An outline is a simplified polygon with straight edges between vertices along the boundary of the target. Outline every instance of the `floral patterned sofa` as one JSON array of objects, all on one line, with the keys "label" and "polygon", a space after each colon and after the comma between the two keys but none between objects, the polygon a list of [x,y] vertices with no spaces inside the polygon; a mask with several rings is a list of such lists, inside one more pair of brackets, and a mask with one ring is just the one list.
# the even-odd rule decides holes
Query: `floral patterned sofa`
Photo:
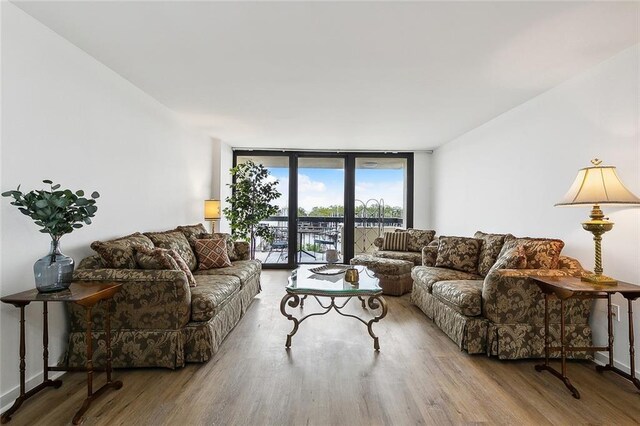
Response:
[{"label": "floral patterned sofa", "polygon": [[379,237],[374,240],[374,244],[377,249],[370,254],[376,257],[408,261],[412,262],[416,266],[422,265],[422,249],[434,240],[435,232],[434,230],[423,230],[410,228],[406,230],[402,229],[396,229],[395,232],[406,232],[408,236],[407,240],[406,251],[383,250],[384,237]]},{"label": "floral patterned sofa", "polygon": [[[74,275],[75,280],[100,282],[106,281],[122,283],[121,290],[113,297],[111,314],[113,367],[182,367],[187,362],[204,362],[211,358],[227,335],[240,320],[260,289],[261,262],[249,259],[249,243],[227,241],[227,252],[233,266],[198,271],[196,258],[191,245],[195,239],[207,235],[204,226],[197,224],[159,233],[134,234],[108,242],[119,244],[119,250],[113,258],[106,259],[98,254],[82,259]],[[166,269],[141,269],[126,261],[140,244],[175,249],[186,261],[195,279],[195,286],[190,286],[186,272]],[[86,323],[84,310],[71,304],[69,308],[70,330],[65,362],[69,367],[84,367],[86,360]],[[94,361],[95,365],[104,365],[106,358],[104,343],[104,321],[106,305],[101,302],[93,310]],[[91,247],[100,247],[98,242]]]},{"label": "floral patterned sofa", "polygon": [[[538,287],[529,277],[536,276],[580,276],[585,272],[578,261],[572,258],[559,255],[564,243],[560,240],[517,238],[509,234],[486,234],[478,231],[473,238],[439,237],[423,249],[423,266],[413,267],[412,276],[414,281],[411,299],[427,316],[462,349],[471,354],[483,353],[503,359],[539,358],[544,356],[544,297]],[[582,347],[591,345],[592,336],[589,320],[591,305],[589,300],[570,299],[566,303],[566,337],[569,345]],[[552,299],[550,303],[550,331],[553,341],[559,340],[560,324],[560,303]],[[573,352],[568,355],[577,358],[585,358],[590,355],[585,352]],[[552,356],[560,356],[557,350]]]}]

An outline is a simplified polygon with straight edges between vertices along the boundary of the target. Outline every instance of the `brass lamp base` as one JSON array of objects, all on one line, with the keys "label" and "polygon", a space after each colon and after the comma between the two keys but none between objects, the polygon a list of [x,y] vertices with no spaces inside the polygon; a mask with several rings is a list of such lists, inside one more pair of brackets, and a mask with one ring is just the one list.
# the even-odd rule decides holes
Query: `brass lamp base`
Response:
[{"label": "brass lamp base", "polygon": [[618,281],[610,277],[603,275],[590,274],[586,274],[581,277],[581,280],[587,282],[595,284],[608,285],[617,285]]}]

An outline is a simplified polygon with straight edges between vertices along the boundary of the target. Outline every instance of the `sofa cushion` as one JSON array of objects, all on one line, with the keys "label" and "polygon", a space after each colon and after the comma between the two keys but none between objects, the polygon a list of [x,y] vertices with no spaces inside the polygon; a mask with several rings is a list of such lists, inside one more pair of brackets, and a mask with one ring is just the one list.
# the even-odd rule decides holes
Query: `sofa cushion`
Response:
[{"label": "sofa cushion", "polygon": [[192,246],[193,249],[196,238],[197,240],[201,234],[205,234],[208,232],[202,223],[197,223],[199,224],[178,226],[175,230],[183,233]]},{"label": "sofa cushion", "polygon": [[498,258],[505,240],[509,234],[495,234],[485,233],[481,231],[477,231],[474,235],[474,238],[482,239],[483,243],[480,250],[478,268],[478,273],[485,277]]},{"label": "sofa cushion", "polygon": [[406,251],[402,252],[398,251],[377,251],[372,254],[377,257],[390,259],[410,261],[415,265],[420,265],[422,261],[421,253],[411,252]]},{"label": "sofa cushion", "polygon": [[137,265],[140,269],[151,270],[179,270],[179,267],[177,263],[171,255],[168,250],[159,248],[150,249],[142,246],[137,246],[135,249],[135,257]]},{"label": "sofa cushion", "polygon": [[414,281],[414,285],[420,285],[426,288],[430,292],[434,283],[439,281],[462,280],[478,280],[483,278],[477,274],[458,271],[452,269],[424,266],[417,266],[412,269],[411,275]]},{"label": "sofa cushion", "polygon": [[150,248],[154,247],[153,242],[147,237],[140,233],[135,233],[130,235],[112,240],[106,241],[96,241],[91,244],[91,248],[99,254],[103,261],[105,267],[119,269],[136,269],[136,264],[134,246],[140,246]]},{"label": "sofa cushion", "polygon": [[226,241],[226,238],[212,238],[208,239],[197,239],[195,242],[195,249],[198,262],[198,270],[204,270],[232,266],[231,262],[228,256]]},{"label": "sofa cushion", "polygon": [[421,252],[423,247],[427,246],[434,238],[435,234],[435,230],[425,230],[409,228],[405,231],[408,236],[407,242],[407,246],[406,250],[416,252]]},{"label": "sofa cushion", "polygon": [[538,238],[523,237],[521,238],[506,239],[500,254],[500,256],[509,250],[519,245],[523,246],[525,251],[526,257],[527,269],[557,269],[559,265],[559,258],[564,244],[563,240]]},{"label": "sofa cushion", "polygon": [[482,240],[473,238],[440,236],[439,240],[438,251],[435,267],[449,268],[465,272],[473,273],[477,272],[478,266],[478,262]]},{"label": "sofa cushion", "polygon": [[201,271],[195,271],[194,274],[197,277],[201,275],[225,275],[234,276],[240,279],[241,284],[243,284],[250,278],[255,275],[259,275],[261,271],[261,263],[257,260],[245,260],[241,261],[236,261],[232,262],[232,266],[223,268],[212,269]]},{"label": "sofa cushion", "polygon": [[499,257],[496,261],[492,267],[489,272],[492,272],[497,269],[523,269],[527,268],[526,258],[526,254],[523,246],[516,246],[513,248],[508,250]]},{"label": "sofa cushion", "polygon": [[483,280],[456,280],[452,281],[440,281],[435,283],[432,287],[432,293],[435,298],[445,303],[453,309],[463,315],[468,316],[479,316],[482,312],[482,292]]},{"label": "sofa cushion", "polygon": [[153,243],[157,247],[175,250],[184,260],[191,271],[195,270],[197,266],[197,260],[189,242],[183,233],[179,231],[171,230],[173,231],[159,232],[150,232],[145,234]]},{"label": "sofa cushion", "polygon": [[198,283],[197,287],[191,289],[191,320],[202,322],[207,321],[214,317],[234,293],[240,289],[240,280],[236,277],[224,275],[199,275],[195,277]]},{"label": "sofa cushion", "polygon": [[408,234],[405,232],[384,232],[382,250],[389,251],[407,251],[407,244]]}]

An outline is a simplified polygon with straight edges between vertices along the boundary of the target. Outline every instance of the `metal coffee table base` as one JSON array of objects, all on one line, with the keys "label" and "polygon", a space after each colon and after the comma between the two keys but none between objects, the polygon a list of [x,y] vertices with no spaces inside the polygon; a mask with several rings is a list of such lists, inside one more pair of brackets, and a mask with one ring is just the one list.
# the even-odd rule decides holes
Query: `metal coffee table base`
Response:
[{"label": "metal coffee table base", "polygon": [[[367,326],[368,332],[374,341],[374,348],[377,352],[380,348],[378,337],[374,333],[372,328],[373,324],[379,321],[387,315],[387,305],[382,295],[362,296],[319,296],[330,299],[329,305],[325,305],[317,295],[309,294],[302,295],[298,294],[287,293],[283,298],[280,305],[281,313],[289,320],[293,321],[293,328],[287,336],[285,346],[290,349],[291,343],[291,339],[296,333],[300,323],[309,318],[315,316],[322,316],[333,310],[342,316],[354,318]],[[355,315],[342,312],[342,310],[353,297],[357,297],[360,301],[364,309],[376,310],[380,309],[381,313],[367,321]],[[324,311],[313,313],[297,318],[291,314],[286,312],[287,305],[292,308],[303,307],[306,296],[313,296]],[[336,303],[337,298],[347,299],[341,304]]]}]

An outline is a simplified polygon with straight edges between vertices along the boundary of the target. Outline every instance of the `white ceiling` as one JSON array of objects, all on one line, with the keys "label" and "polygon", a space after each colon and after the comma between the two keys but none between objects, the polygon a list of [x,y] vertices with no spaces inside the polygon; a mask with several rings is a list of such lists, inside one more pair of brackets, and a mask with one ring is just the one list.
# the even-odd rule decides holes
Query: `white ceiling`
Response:
[{"label": "white ceiling", "polygon": [[47,2],[15,2],[19,7],[194,124],[235,147],[278,148],[414,150],[434,148],[549,89],[639,41],[639,3],[523,2],[430,2],[414,3],[386,2],[256,2]]}]

